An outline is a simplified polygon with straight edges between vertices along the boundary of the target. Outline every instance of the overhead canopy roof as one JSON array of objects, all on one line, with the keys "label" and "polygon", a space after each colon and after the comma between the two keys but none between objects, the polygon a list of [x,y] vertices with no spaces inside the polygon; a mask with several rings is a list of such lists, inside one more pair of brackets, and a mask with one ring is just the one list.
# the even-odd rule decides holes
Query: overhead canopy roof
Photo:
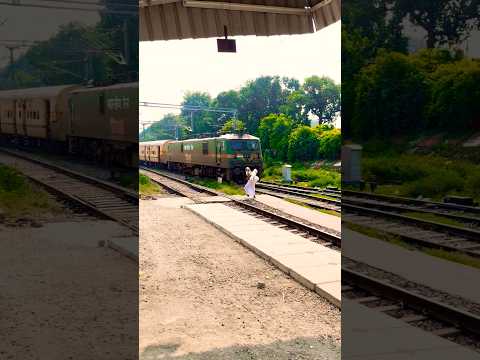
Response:
[{"label": "overhead canopy roof", "polygon": [[165,40],[196,38],[223,37],[225,25],[229,36],[242,35],[256,35],[263,36],[311,33],[319,30],[339,20],[341,11],[340,0],[140,0],[140,41]]}]

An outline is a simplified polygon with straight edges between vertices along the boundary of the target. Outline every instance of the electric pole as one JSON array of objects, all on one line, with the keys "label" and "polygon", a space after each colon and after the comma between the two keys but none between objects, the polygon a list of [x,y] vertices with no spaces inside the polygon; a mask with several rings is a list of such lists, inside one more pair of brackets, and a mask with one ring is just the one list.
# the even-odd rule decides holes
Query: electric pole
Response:
[{"label": "electric pole", "polygon": [[10,75],[12,80],[16,79],[15,78],[15,73],[13,68],[14,64],[14,51],[20,48],[22,46],[16,45],[5,45],[5,48],[9,51],[10,57]]}]

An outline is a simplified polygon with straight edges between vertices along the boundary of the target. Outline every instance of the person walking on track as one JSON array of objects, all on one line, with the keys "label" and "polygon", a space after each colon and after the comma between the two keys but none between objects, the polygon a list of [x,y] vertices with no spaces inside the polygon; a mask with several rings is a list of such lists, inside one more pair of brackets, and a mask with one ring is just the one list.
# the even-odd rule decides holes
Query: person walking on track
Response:
[{"label": "person walking on track", "polygon": [[259,177],[257,175],[258,172],[256,168],[252,171],[248,166],[246,169],[246,177],[248,181],[247,182],[244,188],[245,191],[248,197],[248,198],[253,199],[255,198],[255,186],[258,181],[259,181]]}]

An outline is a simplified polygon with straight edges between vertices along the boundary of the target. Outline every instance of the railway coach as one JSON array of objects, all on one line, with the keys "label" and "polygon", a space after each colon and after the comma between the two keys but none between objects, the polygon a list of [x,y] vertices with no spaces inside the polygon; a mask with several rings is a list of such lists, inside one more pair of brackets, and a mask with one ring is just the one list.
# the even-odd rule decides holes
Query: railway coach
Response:
[{"label": "railway coach", "polygon": [[239,181],[244,179],[245,167],[256,168],[261,174],[263,167],[261,148],[259,138],[246,134],[241,135],[233,134],[227,134],[218,137],[198,139],[192,139],[181,141],[168,140],[155,142],[141,142],[139,151],[141,163],[151,166],[158,166],[192,175],[210,177],[221,176],[227,180]]},{"label": "railway coach", "polygon": [[1,142],[28,147],[40,147],[56,151],[82,155],[108,165],[113,164],[136,167],[138,163],[137,143],[138,139],[138,83],[127,83],[101,87],[88,87],[77,85],[54,86],[0,91],[0,138]]},{"label": "railway coach", "polygon": [[50,147],[60,146],[66,144],[69,124],[66,120],[68,116],[68,102],[70,91],[81,86],[75,85],[66,85],[62,86],[56,86],[0,91],[0,133],[2,136],[2,140],[26,146],[32,145],[39,146],[47,145]]}]

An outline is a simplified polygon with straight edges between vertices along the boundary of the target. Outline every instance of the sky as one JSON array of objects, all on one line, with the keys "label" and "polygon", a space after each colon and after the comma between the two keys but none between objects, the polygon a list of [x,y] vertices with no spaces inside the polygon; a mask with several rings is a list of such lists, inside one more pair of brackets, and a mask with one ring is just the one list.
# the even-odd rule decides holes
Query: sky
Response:
[{"label": "sky", "polygon": [[[169,41],[140,42],[140,101],[180,104],[186,91],[199,91],[208,92],[213,98],[222,91],[238,89],[248,81],[263,75],[275,75],[293,77],[302,81],[307,77],[314,75],[331,77],[338,84],[341,80],[341,30],[340,21],[313,34],[293,35],[265,37],[247,36],[231,37],[237,40],[237,53],[217,53],[216,38],[204,39]],[[140,107],[140,120],[144,122],[157,121],[166,113],[172,110]]]},{"label": "sky", "polygon": [[[87,25],[92,25],[99,21],[99,13],[68,10],[47,9],[9,6],[0,4],[0,40],[16,40],[39,41],[46,40],[58,32],[60,26],[68,23],[74,21]],[[9,52],[5,47],[0,45],[0,67],[7,65],[9,61]],[[14,53],[16,58],[27,49],[23,48],[18,50]],[[38,1],[32,0],[28,3],[38,3]]]}]

